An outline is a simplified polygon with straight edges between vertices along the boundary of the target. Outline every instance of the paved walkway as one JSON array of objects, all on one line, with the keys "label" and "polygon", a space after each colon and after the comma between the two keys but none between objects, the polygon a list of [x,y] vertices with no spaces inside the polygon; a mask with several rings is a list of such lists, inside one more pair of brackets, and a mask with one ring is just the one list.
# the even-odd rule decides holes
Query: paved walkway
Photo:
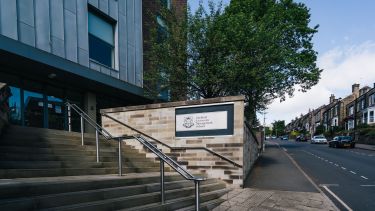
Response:
[{"label": "paved walkway", "polygon": [[215,211],[243,211],[252,210],[256,211],[271,210],[309,210],[314,211],[323,210],[332,211],[337,209],[332,203],[332,202],[320,193],[306,192],[281,191],[273,190],[263,190],[248,188],[243,189],[236,189],[221,197],[227,201],[223,203],[219,206],[212,210]]},{"label": "paved walkway", "polygon": [[375,152],[375,145],[360,144],[356,143],[355,147],[358,148],[368,150],[374,150]]},{"label": "paved walkway", "polygon": [[259,159],[245,183],[245,189],[235,189],[222,197],[226,201],[214,209],[214,211],[231,211],[254,210],[328,210],[339,210],[331,201],[303,172],[290,156],[274,142],[267,142],[267,146],[265,152]]}]

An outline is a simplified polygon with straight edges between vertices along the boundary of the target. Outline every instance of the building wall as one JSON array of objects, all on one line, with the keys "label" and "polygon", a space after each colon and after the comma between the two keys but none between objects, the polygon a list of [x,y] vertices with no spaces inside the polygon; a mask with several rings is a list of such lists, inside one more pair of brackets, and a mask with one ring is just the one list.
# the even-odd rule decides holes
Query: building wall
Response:
[{"label": "building wall", "polygon": [[[244,155],[244,101],[243,97],[224,97],[204,100],[192,101],[184,101],[160,104],[155,104],[143,106],[137,106],[109,109],[105,109],[101,111],[141,131],[146,134],[159,140],[173,147],[206,147],[248,168],[252,166],[245,162],[254,161],[255,158],[250,158],[250,154],[253,152],[253,148],[254,141],[248,140],[247,147]],[[175,137],[175,111],[176,107],[217,103],[229,103],[234,103],[234,135],[204,137],[206,136],[188,137]],[[188,150],[181,152],[172,152],[167,148],[161,145],[157,145],[165,152],[168,152],[190,170],[195,170],[209,175],[207,176],[221,179],[231,184],[239,186],[243,185],[244,173],[249,173],[249,169],[244,170],[233,165],[209,153],[202,150]],[[129,135],[136,133],[127,128],[103,116],[102,121],[103,126],[114,136]],[[126,141],[126,144],[132,145],[139,149],[143,149],[142,145],[135,141]],[[153,154],[150,153],[147,155],[153,157]]]},{"label": "building wall", "polygon": [[[21,42],[25,44],[66,59],[70,61],[90,68],[94,71],[99,71],[103,73],[138,86],[143,86],[143,49],[142,26],[142,1],[134,0],[29,0],[0,0],[0,34]],[[115,68],[111,69],[90,61],[89,56],[88,31],[88,5],[92,6],[116,21],[115,28]]]}]

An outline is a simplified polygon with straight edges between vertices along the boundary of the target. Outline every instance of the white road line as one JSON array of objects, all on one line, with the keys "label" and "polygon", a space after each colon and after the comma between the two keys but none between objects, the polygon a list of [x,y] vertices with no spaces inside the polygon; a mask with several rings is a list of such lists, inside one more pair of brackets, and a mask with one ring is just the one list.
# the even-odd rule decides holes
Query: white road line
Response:
[{"label": "white road line", "polygon": [[328,160],[325,160],[325,162],[328,162]]},{"label": "white road line", "polygon": [[344,167],[340,167],[344,170],[346,170],[346,168]]},{"label": "white road line", "polygon": [[367,180],[369,178],[362,176],[361,175],[362,178]]},{"label": "white road line", "polygon": [[328,162],[331,164],[333,164],[333,162]]},{"label": "white road line", "polygon": [[334,164],[336,166],[340,166],[338,164]]},{"label": "white road line", "polygon": [[282,148],[286,153],[287,149],[286,148],[282,147]]},{"label": "white road line", "polygon": [[330,194],[343,206],[349,211],[354,211],[345,203],[335,194],[326,186],[321,186]]},{"label": "white road line", "polygon": [[350,171],[352,174],[356,174],[356,172]]}]

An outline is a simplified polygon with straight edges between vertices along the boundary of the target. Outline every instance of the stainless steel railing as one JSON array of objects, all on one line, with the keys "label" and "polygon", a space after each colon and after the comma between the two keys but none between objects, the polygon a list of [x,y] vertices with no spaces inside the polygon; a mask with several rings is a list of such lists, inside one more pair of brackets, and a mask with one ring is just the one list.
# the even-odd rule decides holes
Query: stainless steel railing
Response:
[{"label": "stainless steel railing", "polygon": [[102,114],[102,116],[104,116],[119,124],[124,126],[135,132],[140,134],[158,143],[159,144],[172,150],[202,150],[207,152],[213,155],[214,156],[219,158],[239,168],[243,168],[243,166],[228,158],[216,152],[215,152],[208,148],[204,147],[174,147],[170,146],[167,144],[162,142],[155,138],[150,136],[135,128],[118,120],[107,114]]},{"label": "stainless steel railing", "polygon": [[97,162],[99,162],[99,134],[101,134],[105,139],[110,140],[117,140],[119,145],[118,144],[119,166],[119,175],[122,176],[122,167],[121,146],[121,142],[125,139],[135,139],[152,152],[160,159],[160,174],[161,203],[164,204],[165,202],[165,184],[164,163],[166,163],[173,169],[183,177],[187,180],[194,181],[195,185],[195,210],[199,211],[200,205],[200,182],[206,180],[206,178],[196,177],[190,173],[175,161],[164,153],[154,145],[150,142],[142,135],[126,136],[114,137],[106,130],[95,121],[86,113],[76,105],[66,102],[68,113],[68,117],[69,131],[71,132],[72,128],[71,115],[72,110],[79,114],[80,118],[81,128],[81,141],[84,146],[84,125],[85,121],[95,129],[96,137],[96,150]]},{"label": "stainless steel railing", "polygon": [[118,173],[121,177],[122,175],[122,159],[121,148],[122,140],[128,138],[124,136],[118,137],[114,137],[106,130],[102,127],[86,113],[80,108],[77,105],[67,102],[66,103],[68,114],[68,129],[70,133],[72,130],[72,111],[76,112],[80,117],[81,144],[84,146],[84,126],[85,122],[86,122],[95,129],[96,149],[96,161],[100,163],[99,151],[100,153],[99,142],[99,134],[100,134],[107,140],[114,140],[118,141]]}]

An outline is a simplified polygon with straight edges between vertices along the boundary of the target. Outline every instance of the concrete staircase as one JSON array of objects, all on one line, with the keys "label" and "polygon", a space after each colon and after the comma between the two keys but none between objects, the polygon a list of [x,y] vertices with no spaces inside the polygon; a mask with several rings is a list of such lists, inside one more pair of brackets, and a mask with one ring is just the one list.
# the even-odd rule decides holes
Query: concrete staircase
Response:
[{"label": "concrete staircase", "polygon": [[[65,131],[10,126],[0,138],[0,210],[37,210],[41,209],[56,210],[172,210],[180,209],[187,210],[194,210],[194,183],[186,180],[176,173],[166,171],[166,196],[167,204],[160,205],[159,163],[151,158],[146,158],[146,154],[142,153],[128,145],[123,144],[123,171],[126,175],[121,177],[116,175],[118,171],[118,163],[117,143],[100,140],[100,163],[96,162],[95,136],[85,133],[85,146],[81,146],[80,133],[69,133]],[[201,201],[203,209],[211,209],[223,201],[220,197],[228,191],[224,182],[216,179],[209,179],[201,184]]]}]

